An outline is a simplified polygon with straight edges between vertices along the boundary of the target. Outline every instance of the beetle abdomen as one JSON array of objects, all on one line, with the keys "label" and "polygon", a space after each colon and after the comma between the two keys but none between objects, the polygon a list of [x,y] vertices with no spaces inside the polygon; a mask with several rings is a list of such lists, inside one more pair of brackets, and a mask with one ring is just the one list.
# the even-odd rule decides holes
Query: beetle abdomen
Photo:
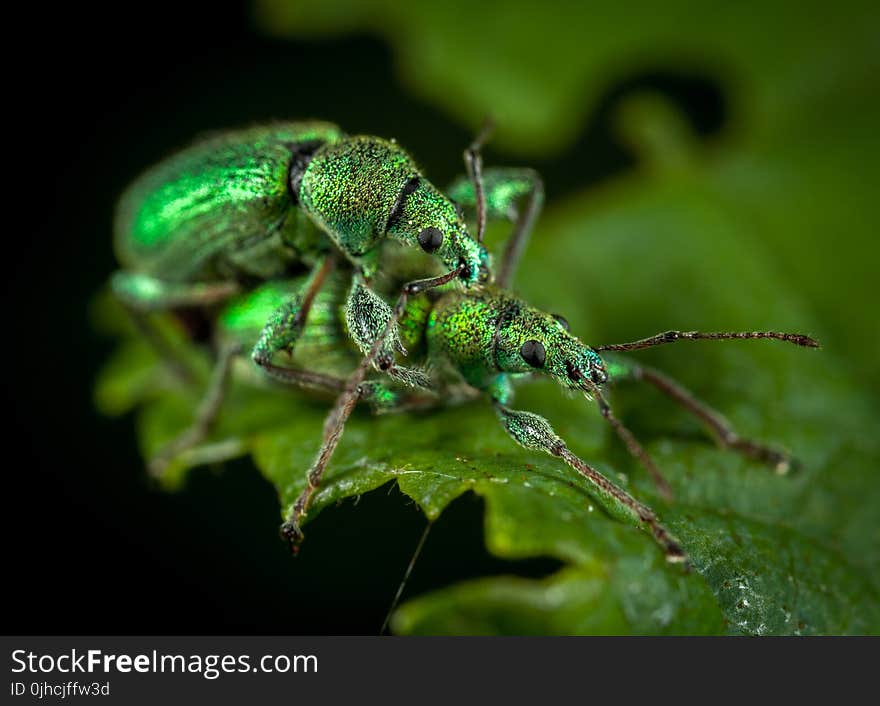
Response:
[{"label": "beetle abdomen", "polygon": [[125,266],[169,280],[208,279],[219,263],[228,266],[235,261],[234,253],[251,248],[280,234],[285,230],[302,226],[303,219],[289,217],[294,208],[288,186],[289,170],[293,155],[300,148],[338,140],[343,135],[336,126],[327,123],[305,122],[268,125],[221,133],[202,140],[161,162],[140,176],[123,194],[118,205],[114,227],[117,255]]}]

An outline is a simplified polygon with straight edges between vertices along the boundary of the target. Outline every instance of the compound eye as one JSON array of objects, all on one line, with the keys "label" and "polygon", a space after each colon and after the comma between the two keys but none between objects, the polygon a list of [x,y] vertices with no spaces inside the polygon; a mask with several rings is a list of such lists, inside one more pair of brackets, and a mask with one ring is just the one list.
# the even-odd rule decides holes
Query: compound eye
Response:
[{"label": "compound eye", "polygon": [[527,340],[522,346],[520,350],[521,355],[525,362],[532,367],[539,368],[543,367],[546,356],[545,346],[539,341],[535,340]]},{"label": "compound eye", "polygon": [[604,370],[597,368],[593,368],[591,372],[591,379],[593,383],[597,385],[601,385],[607,382],[608,378],[607,374]]},{"label": "compound eye", "polygon": [[418,234],[417,238],[420,245],[425,252],[432,253],[436,251],[443,243],[443,234],[437,227],[430,227],[425,229],[424,229]]},{"label": "compound eye", "polygon": [[557,314],[553,314],[552,316],[562,327],[565,331],[570,331],[570,325],[566,318],[562,316]]}]

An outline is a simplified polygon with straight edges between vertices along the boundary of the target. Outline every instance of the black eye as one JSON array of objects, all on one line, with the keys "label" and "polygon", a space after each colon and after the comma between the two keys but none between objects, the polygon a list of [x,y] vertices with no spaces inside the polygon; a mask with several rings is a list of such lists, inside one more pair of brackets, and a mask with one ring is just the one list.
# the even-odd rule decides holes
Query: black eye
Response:
[{"label": "black eye", "polygon": [[418,241],[423,250],[429,253],[435,252],[443,243],[443,234],[437,227],[430,227],[421,231],[418,235]]},{"label": "black eye", "polygon": [[552,314],[553,318],[562,326],[565,331],[570,331],[570,327],[569,323],[566,318],[562,316],[557,314]]},{"label": "black eye", "polygon": [[597,385],[601,385],[608,381],[608,375],[604,370],[597,368],[593,368],[591,372],[591,379],[593,383]]},{"label": "black eye", "polygon": [[533,367],[538,368],[543,367],[546,356],[545,346],[540,342],[536,340],[529,340],[524,343],[520,350],[521,355],[527,364]]}]

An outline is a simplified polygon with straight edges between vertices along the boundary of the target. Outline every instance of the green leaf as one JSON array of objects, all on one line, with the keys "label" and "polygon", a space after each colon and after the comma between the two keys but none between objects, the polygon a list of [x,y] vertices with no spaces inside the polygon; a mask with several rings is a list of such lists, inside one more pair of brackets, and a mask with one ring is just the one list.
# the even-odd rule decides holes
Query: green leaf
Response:
[{"label": "green leaf", "polygon": [[[876,485],[867,473],[877,445],[869,432],[870,420],[850,383],[821,375],[830,364],[825,354],[766,344],[703,344],[665,350],[666,365],[723,406],[744,433],[788,441],[806,465],[802,472],[785,478],[712,446],[687,419],[644,390],[628,389],[618,398],[625,415],[632,418],[679,495],[679,503],[665,508],[644,475],[608,434],[594,410],[578,400],[561,397],[553,385],[537,384],[523,389],[517,406],[547,413],[578,453],[621,482],[629,481],[634,493],[654,504],[690,553],[695,569],[690,575],[665,563],[648,535],[608,518],[592,500],[586,482],[552,458],[519,450],[506,436],[487,404],[475,403],[431,413],[378,417],[358,413],[352,419],[310,512],[310,519],[346,498],[356,496],[393,481],[433,519],[457,496],[470,490],[486,500],[486,545],[492,554],[511,559],[552,555],[566,564],[562,570],[543,580],[494,576],[431,593],[402,606],[392,625],[399,632],[460,633],[679,633],[814,634],[878,631]],[[278,489],[284,512],[305,485],[304,473],[317,450],[327,405],[284,391],[255,388],[241,374],[209,448],[230,444],[233,456],[250,449],[259,468]],[[197,395],[174,392],[146,405],[140,421],[146,456],[188,424]],[[782,292],[779,281],[755,277],[744,300],[765,297],[758,287]],[[715,286],[708,285],[693,310],[698,318],[712,309]],[[792,315],[781,296],[776,297],[781,319]]]}]

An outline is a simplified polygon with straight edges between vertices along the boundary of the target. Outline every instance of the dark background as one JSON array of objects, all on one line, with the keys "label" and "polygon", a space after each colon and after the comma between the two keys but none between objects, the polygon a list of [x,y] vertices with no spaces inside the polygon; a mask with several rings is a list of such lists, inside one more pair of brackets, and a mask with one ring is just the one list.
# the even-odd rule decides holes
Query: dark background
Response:
[{"label": "dark background", "polygon": [[[291,42],[262,38],[253,31],[246,9],[185,16],[184,4],[149,3],[132,16],[94,15],[68,9],[9,27],[30,27],[28,50],[11,65],[13,86],[22,97],[10,104],[7,175],[19,186],[7,206],[5,304],[13,325],[7,328],[4,386],[8,421],[5,509],[7,617],[4,632],[21,634],[360,633],[377,632],[425,521],[397,490],[384,489],[321,514],[299,559],[293,560],[276,534],[280,509],[274,490],[248,462],[194,472],[183,492],[166,495],[148,484],[135,443],[133,420],[100,418],[91,402],[93,378],[114,343],[91,332],[87,306],[115,266],[111,245],[111,216],[117,195],[138,172],[203,131],[272,119],[320,118],[337,122],[350,132],[394,136],[415,155],[435,183],[443,184],[462,169],[461,151],[472,135],[437,111],[407,95],[395,79],[388,49],[378,40],[365,37],[337,41]],[[698,76],[643,75],[611,88],[573,149],[544,163],[529,160],[544,174],[551,199],[606,177],[630,164],[629,156],[615,143],[606,117],[621,95],[641,85],[660,89],[683,107],[702,136],[725,129],[724,101],[714,85]],[[552,560],[509,563],[489,557],[483,548],[481,502],[465,495],[438,520],[409,586],[412,594],[472,576],[509,571],[541,576],[557,566]],[[512,160],[488,150],[488,160],[498,163]]]}]

